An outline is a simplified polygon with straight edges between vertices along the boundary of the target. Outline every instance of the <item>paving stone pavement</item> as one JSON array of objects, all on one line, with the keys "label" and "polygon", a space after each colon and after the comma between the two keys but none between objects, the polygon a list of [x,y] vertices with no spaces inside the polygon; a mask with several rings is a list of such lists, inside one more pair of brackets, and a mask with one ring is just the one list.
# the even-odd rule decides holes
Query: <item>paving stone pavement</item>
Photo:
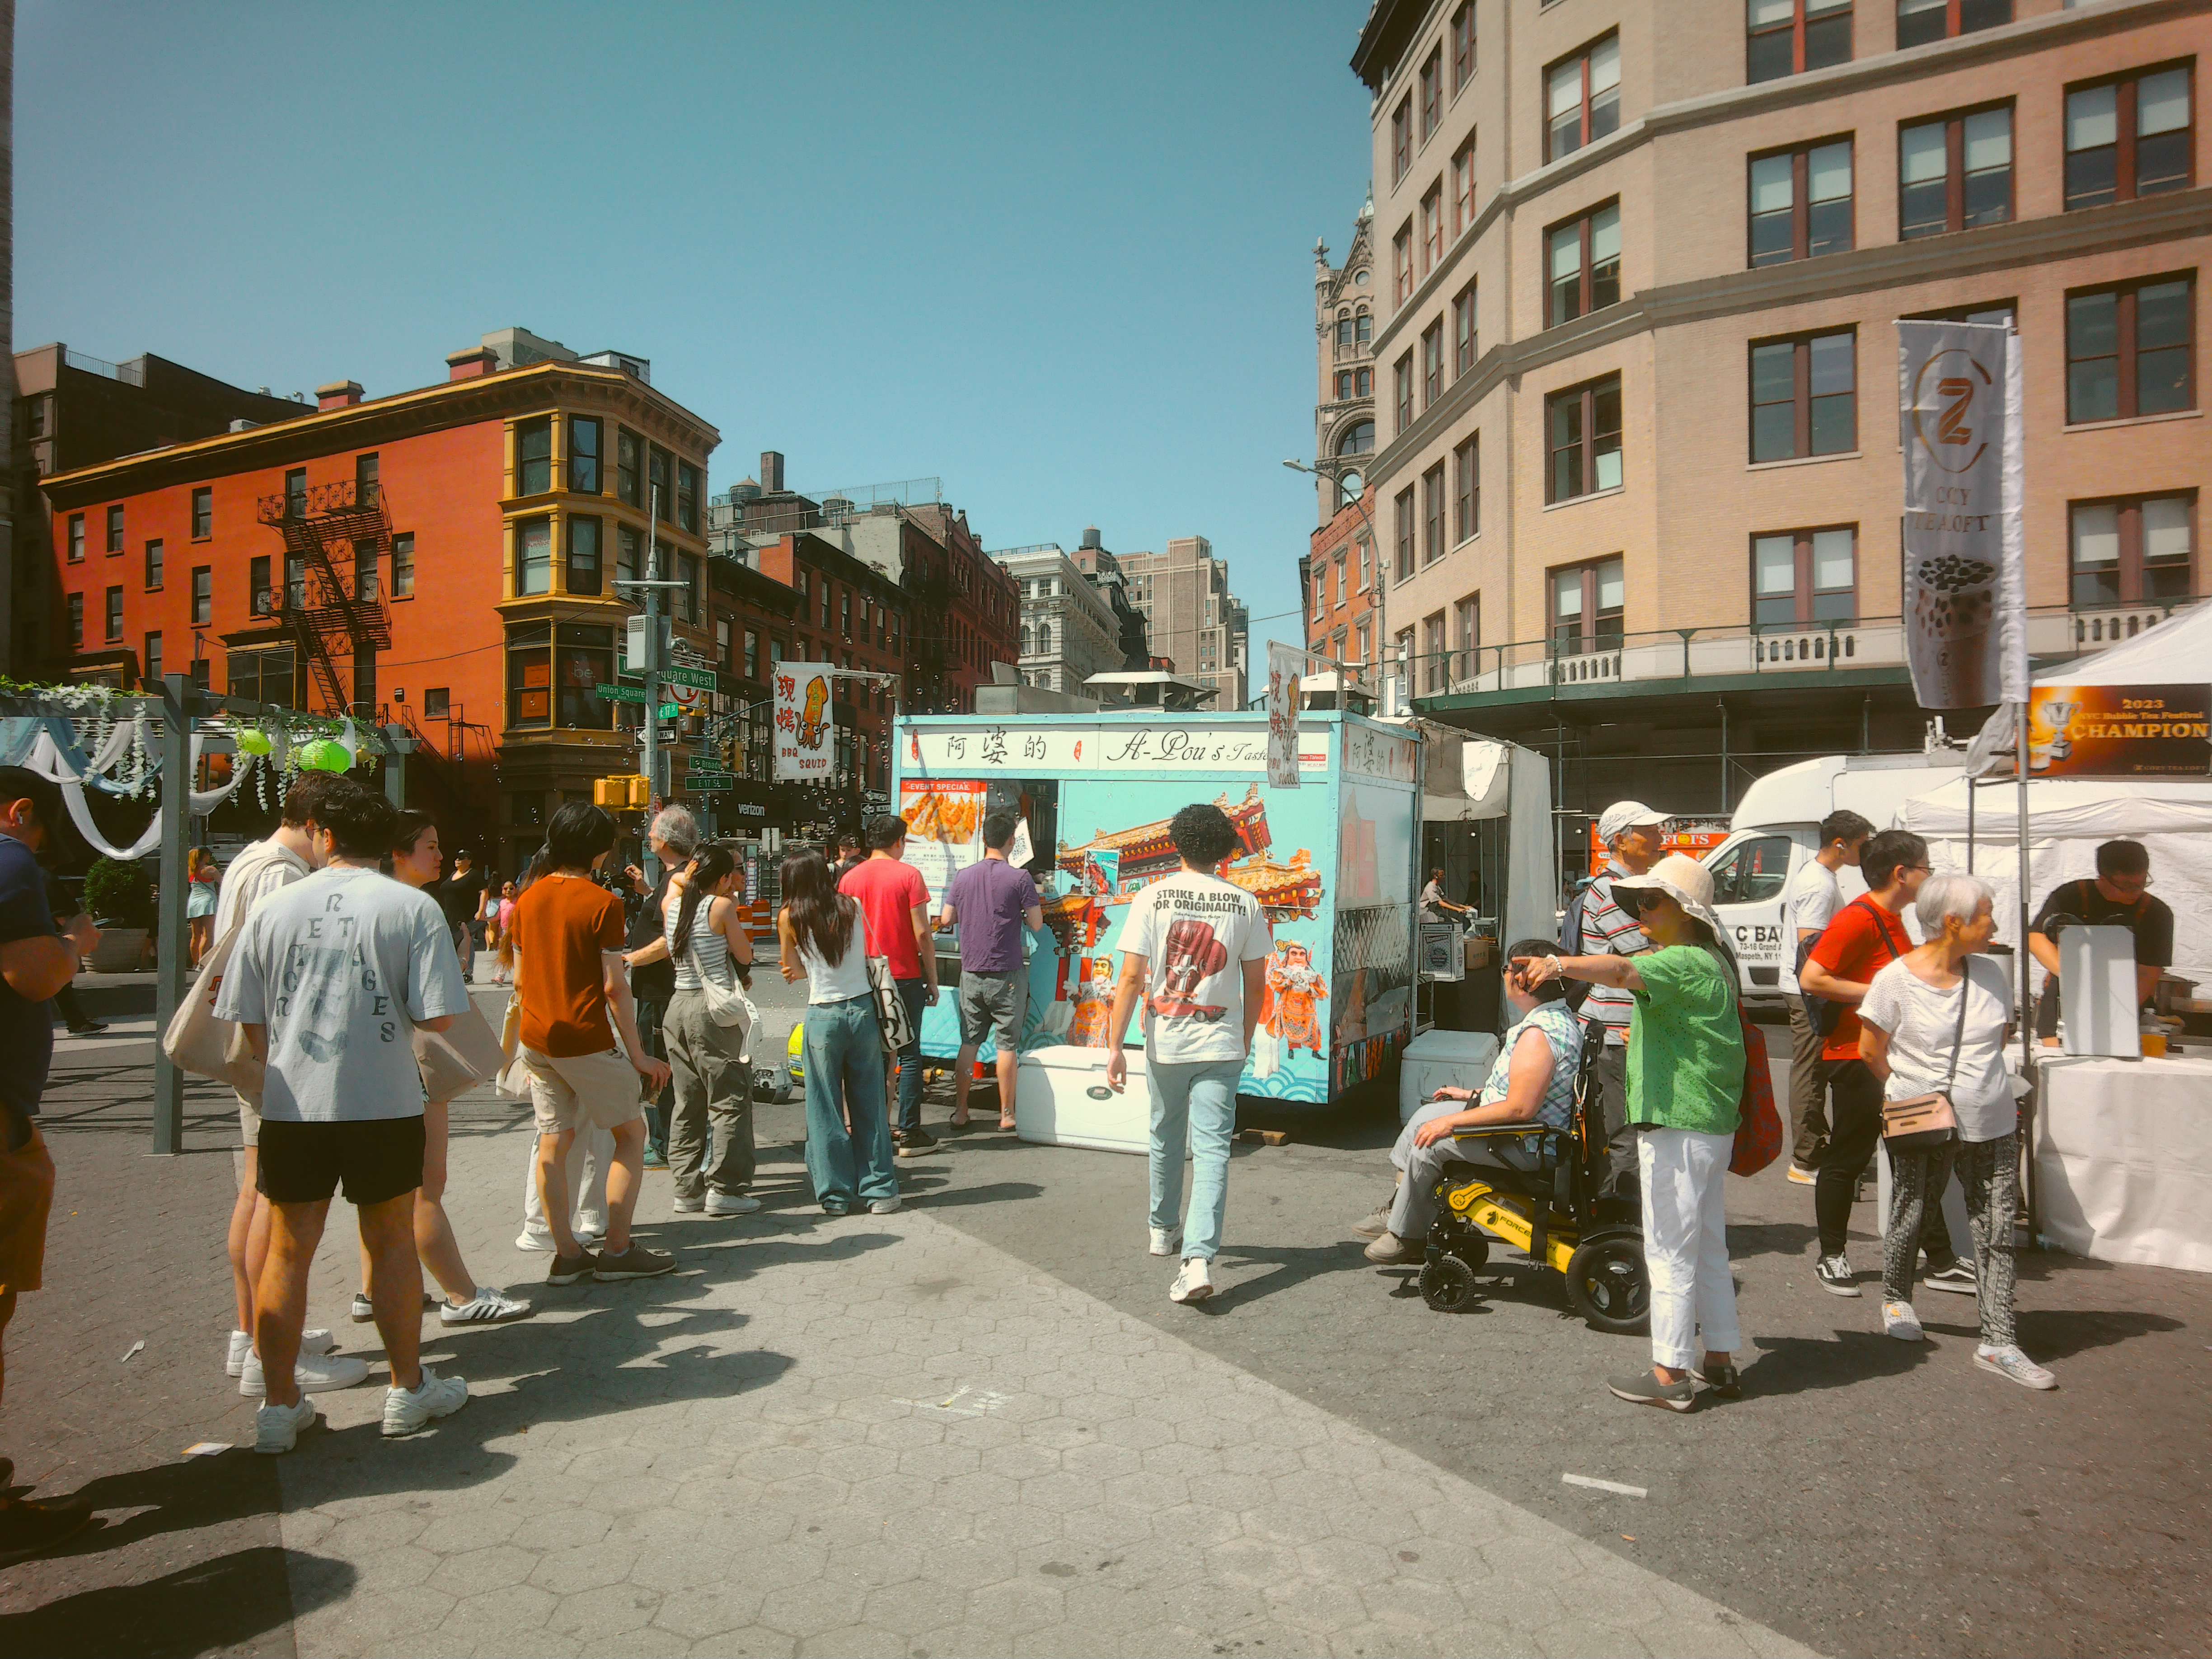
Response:
[{"label": "paving stone pavement", "polygon": [[[278,1465],[300,1655],[1044,1655],[1785,1654],[1808,1650],[918,1211],[829,1222],[807,1205],[796,1162],[764,1161],[762,1216],[729,1221],[668,1217],[665,1181],[647,1183],[643,1236],[680,1252],[678,1273],[647,1284],[532,1289],[541,1311],[528,1322],[451,1334],[426,1322],[426,1358],[470,1379],[471,1403],[431,1432],[398,1443],[380,1438],[380,1386],[319,1397],[330,1423]],[[513,1249],[527,1134],[521,1123],[456,1139],[450,1211],[478,1277],[524,1284],[546,1261]],[[358,1272],[350,1231],[334,1224],[319,1258],[313,1308],[337,1307]]]}]

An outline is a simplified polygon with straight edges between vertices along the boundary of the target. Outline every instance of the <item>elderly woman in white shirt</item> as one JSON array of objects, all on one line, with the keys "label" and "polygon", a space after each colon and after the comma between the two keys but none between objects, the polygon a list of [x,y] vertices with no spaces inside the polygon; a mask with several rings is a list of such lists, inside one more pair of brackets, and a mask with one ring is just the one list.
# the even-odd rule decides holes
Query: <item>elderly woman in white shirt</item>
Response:
[{"label": "elderly woman in white shirt", "polygon": [[2011,1010],[2007,976],[1999,964],[1983,955],[1995,933],[1992,890],[1973,875],[1931,876],[1917,892],[1915,913],[1925,943],[1886,965],[1875,976],[1860,1006],[1860,1054],[1894,1102],[1939,1092],[1948,1097],[1959,1127],[1954,1139],[1929,1150],[1891,1152],[1892,1204],[1884,1234],[1884,1326],[1889,1335],[1917,1342],[1923,1334],[1910,1300],[1923,1223],[1956,1168],[1969,1213],[1978,1269],[1980,1337],[1974,1364],[2031,1389],[2056,1388],[2052,1374],[2025,1356],[2015,1340],[2014,1231],[2018,1202],[2019,1116],[2002,1053]]}]

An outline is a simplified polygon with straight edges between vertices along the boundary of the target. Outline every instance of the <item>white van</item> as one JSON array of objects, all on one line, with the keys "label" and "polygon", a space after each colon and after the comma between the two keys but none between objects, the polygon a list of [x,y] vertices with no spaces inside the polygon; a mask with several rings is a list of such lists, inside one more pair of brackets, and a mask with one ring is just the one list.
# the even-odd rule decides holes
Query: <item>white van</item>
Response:
[{"label": "white van", "polygon": [[[1795,957],[1796,939],[1787,936],[1781,901],[1790,875],[1819,851],[1818,824],[1838,808],[1856,811],[1879,829],[1890,827],[1902,802],[1955,780],[1963,764],[1963,751],[1938,750],[1924,755],[1828,757],[1785,767],[1754,781],[1731,817],[1729,836],[1703,860],[1714,876],[1716,912],[1728,929],[1742,971],[1741,994],[1749,1003],[1779,1000],[1782,965]],[[1865,890],[1856,870],[1846,867],[1838,876],[1845,902]]]}]

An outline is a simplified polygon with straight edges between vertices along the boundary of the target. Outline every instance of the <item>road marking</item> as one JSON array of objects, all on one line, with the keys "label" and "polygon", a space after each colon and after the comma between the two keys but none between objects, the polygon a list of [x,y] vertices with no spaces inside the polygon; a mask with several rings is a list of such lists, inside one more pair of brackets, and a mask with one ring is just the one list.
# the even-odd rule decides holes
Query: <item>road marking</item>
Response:
[{"label": "road marking", "polygon": [[892,1402],[920,1410],[944,1413],[962,1417],[981,1417],[1008,1403],[1010,1396],[992,1390],[976,1390],[964,1386],[943,1401],[921,1401],[895,1398]]},{"label": "road marking", "polygon": [[1562,1473],[1562,1483],[1643,1498],[1648,1495],[1646,1488],[1570,1473]]}]

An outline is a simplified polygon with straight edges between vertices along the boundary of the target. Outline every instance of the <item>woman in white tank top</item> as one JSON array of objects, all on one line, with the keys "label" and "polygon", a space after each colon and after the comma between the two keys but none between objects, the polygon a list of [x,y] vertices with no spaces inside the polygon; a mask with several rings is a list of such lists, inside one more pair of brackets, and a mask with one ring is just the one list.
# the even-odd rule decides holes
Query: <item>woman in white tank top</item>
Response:
[{"label": "woman in white tank top", "polygon": [[838,893],[828,864],[820,851],[805,848],[786,859],[780,872],[785,903],[778,915],[781,971],[787,982],[807,979],[810,1001],[805,1021],[806,1162],[814,1192],[825,1213],[842,1217],[863,1202],[872,1213],[890,1213],[900,1207],[885,1102],[885,1055],[866,969],[868,945],[865,919],[857,902]]},{"label": "woman in white tank top", "polygon": [[729,850],[708,844],[668,884],[661,920],[675,984],[660,1028],[673,1080],[667,1151],[677,1212],[726,1216],[750,1213],[762,1206],[748,1192],[757,1167],[744,1027],[719,1024],[708,1013],[705,987],[748,983],[753,949],[743,915],[729,894],[738,876]]}]

